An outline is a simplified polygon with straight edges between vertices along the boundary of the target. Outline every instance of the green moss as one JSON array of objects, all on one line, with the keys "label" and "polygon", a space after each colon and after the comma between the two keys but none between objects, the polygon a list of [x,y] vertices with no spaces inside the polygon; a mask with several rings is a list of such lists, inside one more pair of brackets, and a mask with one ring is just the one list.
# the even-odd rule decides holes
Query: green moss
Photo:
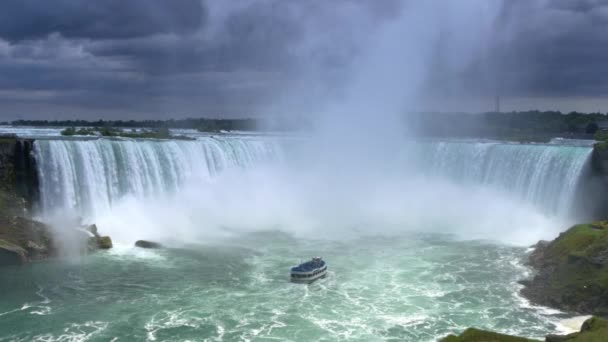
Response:
[{"label": "green moss", "polygon": [[608,150],[608,141],[603,141],[594,144],[594,149],[601,151],[603,151]]},{"label": "green moss", "polygon": [[469,328],[461,334],[457,336],[453,335],[448,336],[439,341],[441,342],[529,342],[540,341],[519,337],[513,336],[486,331],[473,328]]},{"label": "green moss", "polygon": [[24,252],[26,251],[22,249],[22,248],[14,244],[2,239],[0,239],[0,248],[8,249],[11,250],[15,249],[16,250],[21,250]]},{"label": "green moss", "polygon": [[551,258],[556,262],[565,262],[569,255],[584,257],[588,257],[593,255],[598,251],[608,247],[608,229],[606,222],[598,222],[593,224],[583,224],[575,225],[555,240],[549,247],[546,252],[547,257]]},{"label": "green moss", "polygon": [[549,244],[544,252],[542,269],[551,270],[544,273],[541,281],[544,287],[543,296],[550,298],[551,302],[545,303],[550,305],[554,304],[568,310],[580,311],[588,313],[603,314],[608,313],[608,303],[606,299],[608,295],[608,222],[603,221],[590,224],[582,224],[574,226],[562,234],[555,240]]},{"label": "green moss", "polygon": [[154,130],[149,130],[135,131],[137,130],[125,131],[110,127],[106,127],[100,128],[96,127],[92,128],[84,128],[76,129],[72,127],[69,127],[60,132],[63,136],[86,135],[100,135],[106,137],[122,137],[140,139],[165,139],[188,140],[195,140],[194,138],[178,135],[171,135],[168,128],[161,128]]},{"label": "green moss", "polygon": [[[583,323],[580,332],[575,333],[565,336],[547,336],[546,341],[575,342],[604,342],[608,341],[608,321],[597,317],[592,317]],[[481,330],[473,328],[469,328],[458,336],[450,335],[440,340],[440,342],[528,342],[539,341],[530,339]]]},{"label": "green moss", "polygon": [[97,239],[98,248],[103,249],[109,249],[113,247],[112,241],[110,237],[108,236],[102,236]]},{"label": "green moss", "polygon": [[583,323],[582,327],[580,332],[579,332],[556,338],[547,337],[547,341],[574,342],[603,342],[608,341],[608,321],[597,317],[592,317]]}]

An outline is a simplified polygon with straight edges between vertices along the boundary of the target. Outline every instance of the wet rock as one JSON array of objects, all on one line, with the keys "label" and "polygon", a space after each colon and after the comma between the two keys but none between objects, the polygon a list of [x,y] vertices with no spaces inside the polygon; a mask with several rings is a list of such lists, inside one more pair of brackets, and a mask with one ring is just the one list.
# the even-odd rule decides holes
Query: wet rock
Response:
[{"label": "wet rock", "polygon": [[21,247],[17,245],[4,240],[0,240],[0,265],[22,264],[28,261],[27,255],[27,251]]},{"label": "wet rock", "polygon": [[97,224],[92,224],[88,226],[85,229],[96,237],[99,237],[98,229],[96,225]]},{"label": "wet rock", "polygon": [[97,239],[98,248],[100,249],[109,249],[113,247],[112,241],[110,237],[108,236],[102,236],[98,238]]},{"label": "wet rock", "polygon": [[550,243],[549,241],[542,240],[532,246],[534,250],[530,255],[528,258],[527,264],[531,266],[536,267],[542,264],[543,257],[546,250]]},{"label": "wet rock", "polygon": [[535,342],[533,341],[539,342],[541,341],[519,337],[502,334],[478,329],[474,328],[468,328],[461,334],[457,336],[455,335],[450,335],[440,340],[440,342]]},{"label": "wet rock", "polygon": [[163,247],[160,243],[144,240],[139,240],[135,242],[135,246],[137,247],[149,249],[156,249],[163,248]]}]

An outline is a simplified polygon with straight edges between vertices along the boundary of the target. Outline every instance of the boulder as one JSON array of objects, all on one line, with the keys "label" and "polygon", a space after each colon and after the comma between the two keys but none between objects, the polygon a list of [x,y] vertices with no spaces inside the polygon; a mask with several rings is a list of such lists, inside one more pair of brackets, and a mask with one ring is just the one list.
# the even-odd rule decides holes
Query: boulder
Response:
[{"label": "boulder", "polygon": [[539,340],[535,340],[519,337],[496,333],[494,332],[486,331],[474,328],[467,328],[462,334],[458,335],[450,335],[440,340],[440,342],[535,342],[533,341],[540,342]]},{"label": "boulder", "polygon": [[97,244],[99,249],[109,249],[113,247],[112,241],[110,237],[108,236],[102,236],[98,238],[97,239]]},{"label": "boulder", "polygon": [[135,242],[135,246],[137,247],[149,249],[156,249],[163,248],[163,247],[160,243],[149,241],[143,240],[139,240]]}]

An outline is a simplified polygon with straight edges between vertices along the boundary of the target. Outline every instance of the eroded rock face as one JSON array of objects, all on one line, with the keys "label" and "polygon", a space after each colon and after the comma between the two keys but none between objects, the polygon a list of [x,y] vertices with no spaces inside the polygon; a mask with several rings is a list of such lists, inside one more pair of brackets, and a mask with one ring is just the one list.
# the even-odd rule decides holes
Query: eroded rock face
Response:
[{"label": "eroded rock face", "polygon": [[53,254],[55,250],[50,231],[46,225],[28,218],[31,205],[36,198],[37,184],[37,179],[31,152],[34,140],[26,139],[20,139],[13,135],[0,135],[0,236],[2,255],[2,263],[7,264],[22,263],[33,260],[43,259]]},{"label": "eroded rock face", "polygon": [[522,290],[522,294],[534,302],[567,311],[585,314],[593,314],[608,317],[608,223],[604,221],[590,224],[575,225],[552,242],[539,244],[534,252],[530,255],[529,264],[538,271],[534,278],[521,282],[525,286]]},{"label": "eroded rock face", "polygon": [[160,243],[149,241],[143,240],[139,240],[135,242],[135,246],[137,247],[151,249],[156,249],[163,248],[163,247]]},{"label": "eroded rock face", "polygon": [[21,217],[8,215],[5,213],[0,213],[0,247],[3,251],[1,264],[21,264],[30,261],[44,259],[55,254],[55,247],[50,232],[49,227],[40,222]]}]

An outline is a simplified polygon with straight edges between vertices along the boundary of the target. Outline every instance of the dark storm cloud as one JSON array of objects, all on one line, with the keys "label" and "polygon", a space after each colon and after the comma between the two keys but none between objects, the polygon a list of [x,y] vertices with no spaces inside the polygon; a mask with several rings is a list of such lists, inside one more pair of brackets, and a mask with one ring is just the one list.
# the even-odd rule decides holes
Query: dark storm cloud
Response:
[{"label": "dark storm cloud", "polygon": [[205,70],[212,71],[231,71],[235,69],[275,69],[286,65],[290,59],[289,48],[299,41],[300,33],[296,18],[290,18],[275,6],[265,5],[257,6],[255,4],[229,14],[212,39],[203,34],[195,35],[158,35],[150,37],[138,37],[130,39],[102,41],[91,44],[86,49],[97,56],[127,58],[148,73],[188,72]]},{"label": "dark storm cloud", "polygon": [[524,5],[517,9],[509,20],[513,26],[517,26],[513,35],[501,49],[499,57],[504,70],[499,75],[512,84],[510,91],[539,96],[608,96],[608,81],[605,77],[608,73],[608,66],[605,62],[608,58],[608,16],[608,0],[595,0],[565,1],[561,0],[549,2],[535,12],[530,12],[530,4]]},{"label": "dark storm cloud", "polygon": [[[469,67],[455,73],[445,70],[439,65],[425,90],[457,94],[470,93],[488,97],[498,94],[507,97],[577,97],[604,98],[608,97],[608,62],[608,7],[608,0],[578,0],[524,1],[515,0],[506,2],[494,26],[495,30],[488,42],[483,55],[478,56]],[[450,51],[440,51],[449,55]]]},{"label": "dark storm cloud", "polygon": [[198,29],[202,24],[205,17],[204,8],[200,0],[97,0],[93,1],[65,0],[42,1],[36,0],[4,0],[0,13],[0,37],[12,42],[30,39],[42,38],[52,33],[58,33],[65,37],[99,39],[124,38],[146,36],[159,33],[187,33]]},{"label": "dark storm cloud", "polygon": [[[337,0],[333,1],[265,0],[224,1],[220,0],[107,0],[89,1],[67,0],[44,1],[28,0],[8,0],[3,2],[0,12],[0,119],[12,115],[28,116],[28,103],[37,108],[61,108],[62,112],[94,116],[132,115],[147,116],[219,115],[238,116],[263,113],[265,106],[279,93],[290,87],[294,79],[311,76],[323,82],[339,84],[343,72],[353,59],[365,52],[366,42],[373,38],[374,30],[397,17],[408,1]],[[484,96],[499,92],[505,96],[565,97],[571,96],[604,97],[608,95],[608,13],[608,0],[506,0],[483,55],[477,56],[464,70],[449,70],[439,57],[426,89],[431,94],[468,92]],[[450,56],[451,50],[439,47],[437,55]]]}]

